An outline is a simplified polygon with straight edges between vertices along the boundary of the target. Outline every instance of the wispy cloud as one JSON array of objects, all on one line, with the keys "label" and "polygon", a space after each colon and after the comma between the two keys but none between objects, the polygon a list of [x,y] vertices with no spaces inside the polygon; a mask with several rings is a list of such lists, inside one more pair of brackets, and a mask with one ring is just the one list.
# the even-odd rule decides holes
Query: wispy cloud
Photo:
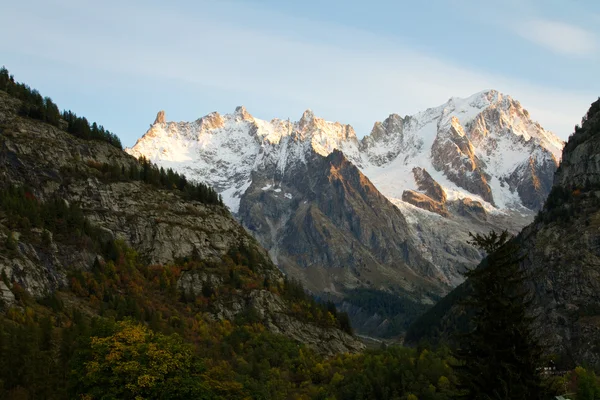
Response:
[{"label": "wispy cloud", "polygon": [[[278,23],[289,26],[291,31],[311,33],[306,35],[274,35],[259,26],[269,26],[271,20],[260,15],[250,15],[253,11],[240,5],[237,10],[224,13],[212,2],[199,14],[160,9],[146,2],[137,5],[121,4],[108,0],[99,7],[95,2],[61,0],[34,7],[14,2],[0,28],[0,35],[14,40],[0,42],[0,50],[17,51],[70,64],[100,76],[104,70],[126,77],[143,75],[164,83],[174,79],[193,86],[239,93],[238,103],[253,101],[251,111],[263,118],[299,116],[304,108],[313,108],[320,116],[354,125],[359,135],[368,133],[374,121],[383,119],[390,113],[411,114],[442,103],[452,96],[467,96],[486,88],[495,88],[520,100],[544,126],[565,138],[587,108],[590,96],[530,84],[524,81],[479,71],[417,51],[392,38],[337,26],[320,27],[278,15]],[[336,37],[333,42],[314,40],[321,33],[321,37]],[[255,26],[244,25],[244,18],[252,20]],[[88,15],[83,24],[77,16]],[[51,12],[58,13],[56,18],[46,17]],[[210,99],[210,91],[201,96]],[[181,99],[183,103],[199,99]]]},{"label": "wispy cloud", "polygon": [[517,28],[517,32],[524,38],[534,43],[544,47],[556,53],[565,55],[590,56],[594,54],[598,49],[598,45],[596,37],[591,33],[577,26],[561,22],[542,19],[532,19],[522,23]]}]

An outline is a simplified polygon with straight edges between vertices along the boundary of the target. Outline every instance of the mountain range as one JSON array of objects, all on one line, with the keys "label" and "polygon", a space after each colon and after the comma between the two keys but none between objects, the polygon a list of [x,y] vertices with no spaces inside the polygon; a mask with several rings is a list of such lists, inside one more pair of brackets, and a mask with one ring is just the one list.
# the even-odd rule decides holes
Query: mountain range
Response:
[{"label": "mountain range", "polygon": [[353,315],[355,324],[365,332],[377,334],[385,332],[390,321],[376,312],[364,312],[364,304],[351,303],[349,293],[362,290],[391,293],[409,300],[416,309],[431,304],[462,282],[462,272],[479,264],[483,254],[468,243],[468,232],[487,232],[492,229],[517,232],[531,221],[551,189],[553,176],[560,161],[564,142],[537,124],[518,101],[491,89],[465,99],[451,98],[446,104],[409,116],[391,115],[382,122],[376,122],[371,132],[360,140],[351,126],[318,118],[308,109],[297,122],[278,119],[266,121],[255,118],[242,106],[226,116],[215,112],[192,122],[168,122],[162,110],[150,128],[128,152],[137,157],[143,156],[165,168],[172,168],[193,180],[207,183],[216,189],[237,219],[269,252],[272,259],[286,274],[301,279],[313,293],[334,299]]},{"label": "mountain range", "polygon": [[[0,354],[0,398],[146,397],[151,398],[356,398],[451,398],[464,395],[465,379],[455,367],[460,349],[457,333],[469,331],[492,309],[481,349],[499,352],[494,344],[504,342],[508,359],[526,353],[505,334],[531,334],[526,345],[535,359],[525,372],[537,374],[550,358],[560,370],[542,374],[550,392],[589,393],[599,387],[595,375],[576,365],[597,369],[600,364],[600,268],[600,162],[600,99],[592,105],[566,145],[532,121],[519,103],[494,91],[483,92],[410,117],[391,116],[360,141],[350,127],[324,121],[307,112],[298,123],[254,120],[243,108],[223,117],[212,114],[193,123],[167,123],[163,111],[138,145],[164,143],[197,158],[185,162],[161,161],[162,167],[124,152],[117,136],[71,111],[60,112],[52,100],[18,82],[3,67],[0,72]],[[469,232],[488,233],[489,229],[509,229],[517,235],[489,257],[466,244]],[[247,166],[239,166],[228,187],[213,188],[201,182],[222,180],[238,160],[230,154],[248,154]],[[190,179],[195,164],[206,165],[204,152],[231,164],[226,169],[216,168]],[[403,339],[410,347],[387,346],[376,338],[355,337],[348,316],[361,334]],[[475,353],[477,377],[491,358]],[[302,279],[320,299],[313,298],[294,277]],[[463,268],[476,268],[463,283],[460,274]],[[237,138],[238,146],[221,147],[225,141]],[[243,190],[233,190],[236,175]],[[380,349],[364,352],[365,343]],[[481,292],[482,275],[490,278]],[[511,376],[521,377],[508,362]],[[511,268],[512,284],[503,268]],[[490,382],[498,380],[493,369]]]}]

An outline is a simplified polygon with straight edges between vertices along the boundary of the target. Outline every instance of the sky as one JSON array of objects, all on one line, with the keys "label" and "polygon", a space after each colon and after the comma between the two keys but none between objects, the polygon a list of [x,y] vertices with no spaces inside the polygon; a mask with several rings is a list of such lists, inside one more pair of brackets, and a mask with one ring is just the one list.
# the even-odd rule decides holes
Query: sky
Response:
[{"label": "sky", "polygon": [[24,82],[53,99],[61,107],[98,122],[118,135],[127,147],[144,134],[160,109],[166,111],[167,120],[192,121],[214,111],[229,113],[242,104],[257,118],[298,120],[307,108],[324,119],[352,124],[360,138],[369,133],[375,121],[381,121],[391,114],[409,115],[444,103],[451,97],[464,97],[491,88],[517,99],[541,125],[566,140],[594,100],[600,96],[600,3],[596,0],[438,0],[418,1],[288,0],[176,0],[166,1],[144,0],[23,0],[3,2],[0,29],[0,65],[5,65],[18,81]]}]

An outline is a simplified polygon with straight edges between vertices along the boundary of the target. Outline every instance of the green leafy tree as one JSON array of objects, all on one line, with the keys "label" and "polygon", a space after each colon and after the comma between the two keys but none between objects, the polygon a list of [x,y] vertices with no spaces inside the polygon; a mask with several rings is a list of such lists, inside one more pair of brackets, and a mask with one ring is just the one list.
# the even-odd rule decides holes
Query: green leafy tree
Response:
[{"label": "green leafy tree", "polygon": [[75,369],[76,389],[78,397],[89,399],[182,399],[186,398],[209,399],[213,397],[200,376],[195,374],[203,369],[194,358],[192,346],[183,342],[177,335],[166,336],[152,331],[142,325],[129,321],[118,322],[116,331],[111,335],[104,337],[91,337],[89,349],[83,350]]},{"label": "green leafy tree", "polygon": [[598,379],[593,371],[589,371],[581,367],[577,367],[574,372],[576,377],[577,385],[576,400],[596,400],[600,399],[600,383]]}]

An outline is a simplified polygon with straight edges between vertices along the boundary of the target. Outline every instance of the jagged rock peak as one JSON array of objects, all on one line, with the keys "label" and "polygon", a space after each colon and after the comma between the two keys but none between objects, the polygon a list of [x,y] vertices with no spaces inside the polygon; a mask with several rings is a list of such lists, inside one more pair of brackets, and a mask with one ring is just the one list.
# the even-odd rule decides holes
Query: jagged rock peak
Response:
[{"label": "jagged rock peak", "polygon": [[391,114],[382,122],[379,121],[375,122],[370,135],[374,140],[378,140],[384,137],[400,133],[403,129],[404,125],[407,121],[409,117],[403,118],[399,115],[394,113]]},{"label": "jagged rock peak", "polygon": [[297,124],[299,131],[304,132],[311,131],[312,129],[311,128],[315,126],[317,118],[315,116],[312,110],[308,109],[302,114],[302,117],[298,120]]},{"label": "jagged rock peak", "polygon": [[246,108],[243,105],[241,106],[236,107],[234,115],[242,118],[240,119],[247,120],[252,120],[253,118],[251,114],[249,113],[248,112]]},{"label": "jagged rock peak", "polygon": [[157,124],[161,124],[166,122],[166,117],[165,112],[166,111],[162,110],[158,112],[156,118],[154,122],[155,126]]},{"label": "jagged rock peak", "polygon": [[301,118],[298,122],[301,127],[304,126],[308,125],[310,122],[314,121],[316,117],[311,109],[307,109],[303,114]]},{"label": "jagged rock peak", "polygon": [[[342,145],[344,141],[357,141],[354,129],[351,125],[337,122],[328,121],[315,115],[312,110],[308,109],[303,114],[301,118],[298,122],[298,129],[304,133],[316,134],[323,138],[330,138],[337,142],[337,145]],[[327,154],[331,151],[329,150]]]},{"label": "jagged rock peak", "polygon": [[[472,95],[466,99],[469,105],[476,108],[484,108],[490,106],[491,104],[498,103],[504,100],[509,101],[513,101],[511,97],[507,95],[503,94],[496,90],[492,89],[487,89],[480,92],[476,93]],[[464,101],[464,99],[453,97],[449,99],[448,103],[453,103],[460,102]]]},{"label": "jagged rock peak", "polygon": [[224,120],[222,116],[217,112],[215,111],[201,118],[201,125],[202,129],[209,129],[207,130],[219,128],[224,126]]},{"label": "jagged rock peak", "polygon": [[[537,210],[547,194],[546,186],[551,187],[553,174],[561,155],[563,141],[532,121],[518,102],[495,90],[486,90],[465,98],[452,98],[444,104],[410,116],[391,115],[374,125],[372,132],[359,141],[351,125],[324,120],[308,108],[296,122],[276,119],[268,121],[250,116],[244,107],[238,107],[234,112],[222,116],[215,112],[190,123],[182,122],[157,125],[129,153],[171,163],[180,162],[180,170],[202,180],[212,177],[209,183],[222,192],[229,190],[234,194],[225,201],[235,212],[255,168],[265,168],[275,163],[282,172],[287,164],[306,163],[308,151],[327,157],[335,148],[341,151],[392,199],[401,199],[405,189],[419,190],[411,171],[415,166],[427,170],[448,192],[449,198],[479,196],[478,200],[500,208],[523,206]],[[219,163],[229,166],[216,175],[212,169]],[[516,190],[521,201],[512,201]],[[510,183],[503,187],[499,182]]]}]

